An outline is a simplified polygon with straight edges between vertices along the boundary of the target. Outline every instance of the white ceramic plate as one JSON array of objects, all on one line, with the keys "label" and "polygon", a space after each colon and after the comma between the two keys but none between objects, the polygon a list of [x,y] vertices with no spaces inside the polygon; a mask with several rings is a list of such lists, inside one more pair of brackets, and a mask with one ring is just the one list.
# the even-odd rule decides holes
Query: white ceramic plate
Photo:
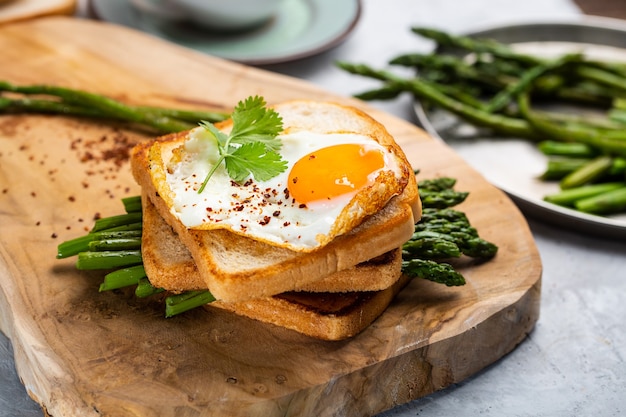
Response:
[{"label": "white ceramic plate", "polygon": [[93,15],[97,18],[144,31],[181,45],[212,55],[251,65],[263,65],[285,62],[312,56],[336,46],[350,33],[360,18],[361,4],[359,0],[286,0],[276,17],[262,27],[243,33],[230,35],[213,33],[188,24],[161,21],[141,13],[131,6],[128,0],[91,0],[90,9]]},{"label": "white ceramic plate", "polygon": [[[603,236],[623,239],[626,235],[626,214],[603,216],[590,215],[542,201],[544,196],[558,191],[558,183],[541,181],[537,178],[545,169],[547,158],[529,141],[506,138],[498,138],[480,134],[478,130],[462,122],[451,114],[439,109],[427,109],[416,101],[415,108],[419,124],[434,137],[443,140],[492,183],[510,195],[526,214],[568,229]],[[612,19],[592,18],[579,22],[535,23],[493,28],[470,33],[471,36],[494,39],[511,44],[523,51],[534,54],[552,55],[575,50],[602,59],[613,59],[626,62],[626,24]]]}]

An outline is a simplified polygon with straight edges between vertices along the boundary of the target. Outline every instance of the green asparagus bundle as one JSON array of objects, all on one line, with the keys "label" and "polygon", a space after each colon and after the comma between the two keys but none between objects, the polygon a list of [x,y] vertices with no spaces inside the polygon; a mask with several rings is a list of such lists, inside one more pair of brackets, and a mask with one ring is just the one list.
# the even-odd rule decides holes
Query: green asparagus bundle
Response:
[{"label": "green asparagus bundle", "polygon": [[465,279],[447,260],[464,256],[485,260],[493,258],[496,254],[498,249],[496,245],[479,237],[477,230],[471,225],[466,215],[462,212],[451,208],[465,201],[469,193],[453,190],[457,180],[447,177],[423,180],[418,182],[422,204],[422,216],[420,220],[415,226],[415,230],[411,238],[402,246],[403,260],[403,273],[411,277],[418,277],[451,286],[464,285]]},{"label": "green asparagus bundle", "polygon": [[63,87],[44,85],[37,85],[19,86],[0,80],[0,113],[31,113],[58,114],[94,118],[113,121],[127,122],[152,129],[158,133],[168,133],[187,130],[196,126],[201,120],[215,122],[226,119],[229,115],[219,111],[197,111],[144,106],[132,106],[102,95],[87,92]]},{"label": "green asparagus bundle", "polygon": [[[481,259],[490,259],[497,254],[497,246],[479,237],[464,213],[450,208],[466,200],[468,193],[453,190],[456,180],[443,177],[431,180],[424,180],[419,183],[420,190],[426,197],[422,199],[423,211],[422,219],[415,225],[415,233],[403,247],[402,272],[412,278],[422,278],[449,286],[465,285],[465,278],[446,260],[463,256]],[[123,214],[98,219],[89,233],[58,245],[56,258],[61,259],[77,256],[76,268],[80,270],[109,270],[99,288],[100,292],[135,286],[135,296],[142,298],[163,293],[164,289],[152,287],[143,268],[141,253],[141,222],[142,218],[140,197],[122,198],[125,210]],[[190,291],[180,294],[165,294],[165,316],[170,317],[214,301],[212,294],[208,291]]]},{"label": "green asparagus bundle", "polygon": [[[605,214],[626,211],[626,127],[626,64],[595,61],[580,54],[569,54],[548,59],[518,52],[508,45],[493,40],[454,35],[430,28],[411,28],[415,34],[434,41],[437,47],[434,52],[427,54],[410,53],[391,58],[389,65],[408,67],[415,70],[415,76],[398,75],[392,71],[377,69],[361,64],[339,62],[338,66],[347,72],[381,81],[381,87],[354,95],[365,100],[391,100],[403,93],[410,93],[427,106],[442,108],[455,114],[467,122],[490,131],[499,136],[529,139],[536,142],[539,150],[548,156],[548,164],[541,180],[558,182],[563,191],[605,183],[621,183],[620,191],[612,188],[592,198],[587,195],[588,189],[582,190],[586,201],[580,204],[560,196],[546,196],[546,201],[567,206],[590,213]],[[593,109],[593,115],[577,116],[552,110],[557,105],[575,106],[586,110]],[[601,186],[596,191],[605,191]]]}]

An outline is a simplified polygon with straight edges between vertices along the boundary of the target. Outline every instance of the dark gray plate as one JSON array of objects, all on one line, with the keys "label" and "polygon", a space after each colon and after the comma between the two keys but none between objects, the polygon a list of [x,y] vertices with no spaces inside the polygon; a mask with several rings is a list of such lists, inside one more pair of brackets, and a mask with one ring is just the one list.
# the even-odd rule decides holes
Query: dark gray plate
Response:
[{"label": "dark gray plate", "polygon": [[[529,141],[482,136],[478,130],[464,123],[448,112],[438,109],[426,109],[419,101],[414,106],[418,120],[422,127],[434,137],[443,140],[492,183],[507,193],[525,214],[568,229],[601,236],[622,239],[626,237],[626,213],[607,217],[590,215],[542,201],[545,195],[558,191],[558,184],[542,182],[537,177],[544,171],[546,159]],[[470,33],[470,36],[489,38],[512,44],[517,48],[533,54],[552,55],[575,51],[581,51],[591,56],[603,59],[611,59],[626,62],[626,24],[619,20],[600,18],[587,18],[577,22],[539,22],[490,28]]]}]

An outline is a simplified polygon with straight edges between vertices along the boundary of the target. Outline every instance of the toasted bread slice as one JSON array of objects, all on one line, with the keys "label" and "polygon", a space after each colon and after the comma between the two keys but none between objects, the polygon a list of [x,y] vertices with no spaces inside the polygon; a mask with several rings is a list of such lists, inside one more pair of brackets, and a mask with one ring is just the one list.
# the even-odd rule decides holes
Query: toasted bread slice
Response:
[{"label": "toasted bread slice", "polygon": [[[312,252],[304,253],[258,241],[224,230],[195,230],[186,228],[171,212],[166,202],[159,194],[151,176],[152,161],[150,153],[154,142],[147,142],[134,148],[131,157],[133,175],[159,213],[174,230],[183,244],[189,249],[201,276],[212,293],[218,300],[235,301],[262,298],[303,288],[338,271],[344,270],[398,248],[413,234],[415,222],[421,217],[421,207],[414,176],[409,174],[406,186],[400,195],[395,196],[378,212],[368,217],[352,230],[335,238],[325,246]],[[295,127],[320,133],[333,132],[351,132],[370,135],[381,143],[396,148],[396,152],[406,161],[403,153],[383,127],[368,116],[353,108],[327,103],[301,102],[290,102],[275,107],[282,117],[285,128]],[[164,157],[185,140],[186,132],[157,138]]]},{"label": "toasted bread slice", "polygon": [[204,279],[199,275],[198,270],[186,246],[182,244],[172,229],[159,214],[150,200],[142,193],[142,240],[141,249],[144,268],[151,285],[175,293],[197,290],[204,290],[208,288]]},{"label": "toasted bread slice", "polygon": [[364,291],[378,291],[388,288],[398,280],[402,264],[402,252],[401,248],[396,248],[370,260],[358,264],[354,267],[338,271],[312,283],[304,285],[293,290],[295,291],[304,292],[323,292],[330,293]]},{"label": "toasted bread slice", "polygon": [[[143,195],[142,202],[143,212],[142,255],[145,270],[152,285],[176,293],[187,291],[207,289],[207,285],[198,272],[195,263],[188,250],[180,241],[172,229],[159,214],[150,200]],[[378,257],[344,270],[339,271],[311,284],[295,289],[295,291],[337,293],[335,292],[377,291],[389,288],[398,280],[401,269],[401,251],[399,247]]]},{"label": "toasted bread slice", "polygon": [[291,292],[261,299],[228,303],[230,302],[217,301],[206,306],[206,308],[221,308],[242,316],[294,330],[305,335],[324,340],[336,341],[341,340],[354,336],[362,331],[375,321],[387,308],[395,296],[407,283],[410,279],[402,273],[396,282],[390,287],[380,291],[335,293],[321,293]]},{"label": "toasted bread slice", "polygon": [[[220,308],[248,318],[287,328],[318,339],[335,341],[345,339],[358,334],[382,314],[394,297],[409,279],[401,273],[397,258],[401,257],[401,251],[397,249],[374,260],[334,274],[311,285],[311,292],[291,292],[260,299],[235,302],[215,301],[205,308]],[[147,275],[153,286],[165,288],[175,292],[206,289],[206,285],[199,275],[194,262],[186,247],[181,243],[171,228],[159,215],[150,201],[144,198],[144,230],[142,236],[142,256]],[[351,287],[361,287],[369,290],[345,292]],[[323,292],[323,285],[328,285],[327,291]]]}]

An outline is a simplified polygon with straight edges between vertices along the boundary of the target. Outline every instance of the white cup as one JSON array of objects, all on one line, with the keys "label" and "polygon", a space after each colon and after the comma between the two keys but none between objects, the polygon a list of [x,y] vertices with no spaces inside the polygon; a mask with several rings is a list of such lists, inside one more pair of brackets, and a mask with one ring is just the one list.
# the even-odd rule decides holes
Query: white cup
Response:
[{"label": "white cup", "polygon": [[162,19],[176,21],[190,21],[207,29],[221,31],[239,31],[249,29],[260,25],[266,22],[276,14],[283,0],[130,0],[131,4],[139,11]]}]

